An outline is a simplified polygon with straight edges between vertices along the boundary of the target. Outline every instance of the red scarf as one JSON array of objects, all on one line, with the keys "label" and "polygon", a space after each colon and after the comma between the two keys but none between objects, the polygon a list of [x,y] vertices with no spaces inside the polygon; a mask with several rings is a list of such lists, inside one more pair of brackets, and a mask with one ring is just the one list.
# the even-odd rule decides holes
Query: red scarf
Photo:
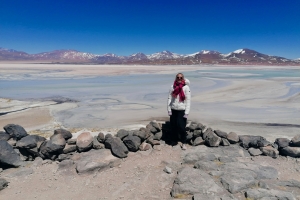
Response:
[{"label": "red scarf", "polygon": [[178,94],[179,96],[179,101],[183,102],[185,99],[185,95],[182,89],[183,87],[184,85],[185,87],[185,82],[183,79],[180,83],[175,80],[173,86],[174,89],[172,93],[172,95],[175,99],[176,98]]}]

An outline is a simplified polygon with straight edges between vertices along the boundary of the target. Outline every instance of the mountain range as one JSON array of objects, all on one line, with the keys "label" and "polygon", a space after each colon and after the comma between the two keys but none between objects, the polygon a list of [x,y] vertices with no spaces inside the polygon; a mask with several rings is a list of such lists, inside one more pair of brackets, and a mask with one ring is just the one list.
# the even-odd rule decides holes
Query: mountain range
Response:
[{"label": "mountain range", "polygon": [[75,63],[98,64],[131,64],[154,65],[187,65],[204,64],[239,65],[295,65],[300,66],[300,59],[289,59],[278,56],[272,56],[257,52],[257,51],[245,48],[236,50],[227,54],[223,54],[217,51],[204,50],[191,54],[182,55],[168,51],[159,52],[148,55],[141,53],[137,53],[127,56],[119,56],[115,54],[109,53],[102,55],[82,52],[75,50],[58,50],[34,54],[29,54],[25,52],[11,49],[0,48],[0,61],[25,61],[40,62],[63,63]]}]

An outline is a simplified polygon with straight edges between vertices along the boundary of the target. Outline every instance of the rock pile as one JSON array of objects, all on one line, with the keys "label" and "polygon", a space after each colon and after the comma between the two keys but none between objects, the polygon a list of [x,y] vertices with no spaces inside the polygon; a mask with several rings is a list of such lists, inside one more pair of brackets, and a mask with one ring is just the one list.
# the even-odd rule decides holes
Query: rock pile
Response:
[{"label": "rock pile", "polygon": [[[171,194],[174,198],[215,199],[238,199],[242,198],[257,199],[264,197],[271,199],[297,199],[291,191],[300,192],[300,182],[294,180],[286,181],[277,181],[278,173],[274,167],[264,166],[251,162],[242,162],[240,158],[248,158],[261,155],[276,158],[280,156],[300,157],[300,134],[290,140],[286,138],[278,138],[273,142],[269,142],[263,136],[239,135],[233,132],[227,133],[220,130],[215,130],[200,123],[192,122],[186,127],[188,143],[194,147],[188,149],[183,159],[182,168],[178,171],[178,175],[174,182]],[[120,165],[120,158],[126,158],[129,152],[146,151],[160,148],[161,140],[168,142],[168,137],[171,133],[168,121],[162,124],[152,120],[147,126],[138,130],[129,130],[121,129],[115,135],[99,133],[96,137],[89,132],[83,132],[77,138],[73,138],[71,133],[64,129],[57,129],[49,139],[35,135],[28,135],[23,127],[13,124],[9,124],[4,127],[5,132],[0,131],[0,168],[4,169],[22,166],[26,161],[41,160],[54,160],[59,162],[59,169],[61,173],[70,173],[74,172],[80,174],[91,173]],[[0,190],[6,187],[9,183],[4,179],[0,179]],[[165,173],[172,173],[172,169],[165,167]]]}]

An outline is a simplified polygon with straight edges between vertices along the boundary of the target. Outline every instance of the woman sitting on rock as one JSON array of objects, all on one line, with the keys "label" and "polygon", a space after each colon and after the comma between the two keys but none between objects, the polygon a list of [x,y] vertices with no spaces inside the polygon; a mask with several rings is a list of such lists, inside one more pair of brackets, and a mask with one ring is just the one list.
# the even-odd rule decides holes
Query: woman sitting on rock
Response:
[{"label": "woman sitting on rock", "polygon": [[188,79],[185,79],[183,74],[182,73],[178,73],[175,78],[175,80],[169,92],[168,103],[167,107],[168,113],[170,117],[171,133],[169,136],[171,140],[173,145],[175,145],[179,140],[179,138],[182,143],[181,148],[186,151],[186,145],[185,147],[186,139],[186,133],[185,126],[186,128],[187,118],[190,110],[191,98],[191,94],[189,86],[190,83]]}]

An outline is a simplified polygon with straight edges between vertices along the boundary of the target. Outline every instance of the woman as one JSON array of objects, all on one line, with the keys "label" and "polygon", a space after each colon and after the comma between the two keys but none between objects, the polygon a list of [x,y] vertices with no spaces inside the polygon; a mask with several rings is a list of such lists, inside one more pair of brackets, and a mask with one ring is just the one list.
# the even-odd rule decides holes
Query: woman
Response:
[{"label": "woman", "polygon": [[168,103],[167,109],[170,117],[171,133],[170,138],[172,142],[177,142],[179,139],[180,136],[180,140],[182,143],[181,149],[186,150],[186,145],[185,147],[186,139],[186,131],[185,129],[188,115],[190,110],[191,98],[191,94],[189,86],[190,83],[188,79],[185,79],[183,74],[182,73],[178,73],[175,78],[175,80],[169,92]]}]

